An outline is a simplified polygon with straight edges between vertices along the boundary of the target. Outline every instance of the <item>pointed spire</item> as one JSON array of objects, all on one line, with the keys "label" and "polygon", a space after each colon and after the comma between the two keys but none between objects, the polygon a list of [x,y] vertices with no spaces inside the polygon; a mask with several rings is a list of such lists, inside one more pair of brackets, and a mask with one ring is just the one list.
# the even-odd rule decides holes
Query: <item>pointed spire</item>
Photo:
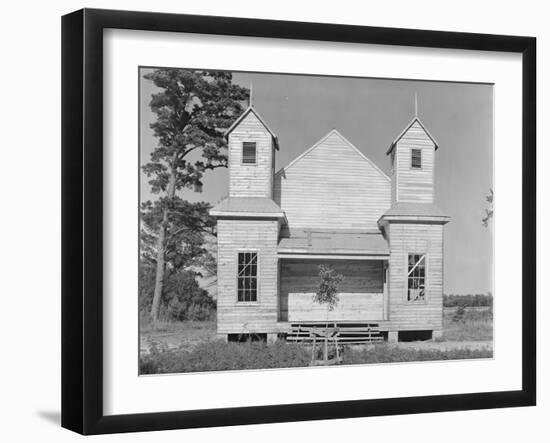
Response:
[{"label": "pointed spire", "polygon": [[253,107],[253,85],[251,82],[250,86],[249,95],[249,107]]},{"label": "pointed spire", "polygon": [[414,112],[415,118],[418,117],[418,107],[417,94],[415,91],[415,114]]}]

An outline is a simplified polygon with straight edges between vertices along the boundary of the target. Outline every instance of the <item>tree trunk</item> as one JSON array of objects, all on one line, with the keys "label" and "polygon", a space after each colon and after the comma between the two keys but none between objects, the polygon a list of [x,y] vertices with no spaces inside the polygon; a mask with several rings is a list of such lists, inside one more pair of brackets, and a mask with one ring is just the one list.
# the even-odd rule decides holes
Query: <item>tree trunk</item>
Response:
[{"label": "tree trunk", "polygon": [[[165,207],[163,211],[163,218],[159,228],[159,231],[157,241],[157,261],[155,281],[155,286],[150,316],[153,323],[157,325],[159,318],[165,271],[165,244],[166,230],[168,222],[168,208]],[[169,200],[173,199],[175,195],[175,182],[176,178],[175,167],[176,154],[174,154],[171,164],[169,182],[167,192],[167,196]]]}]

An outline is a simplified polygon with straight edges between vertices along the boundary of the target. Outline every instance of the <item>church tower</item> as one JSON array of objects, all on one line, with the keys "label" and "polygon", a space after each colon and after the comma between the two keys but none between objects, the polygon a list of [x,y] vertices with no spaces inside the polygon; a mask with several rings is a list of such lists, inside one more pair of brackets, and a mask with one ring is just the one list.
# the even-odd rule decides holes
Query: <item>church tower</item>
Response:
[{"label": "church tower", "polygon": [[277,138],[251,104],[226,132],[228,145],[229,196],[211,209],[210,214],[217,218],[217,256],[218,260],[217,275],[217,333],[227,339],[234,339],[244,333],[252,333],[265,336],[268,341],[275,341],[278,330],[278,260],[277,249],[280,227],[284,218],[284,212],[273,200],[273,184],[275,152],[278,148]]},{"label": "church tower", "polygon": [[[380,219],[378,223],[389,243],[390,248],[389,271],[389,304],[386,308],[389,314],[388,323],[389,328],[388,337],[389,341],[397,341],[401,334],[420,333],[430,334],[433,339],[442,335],[443,286],[443,226],[451,220],[434,204],[434,177],[435,153],[438,148],[438,144],[416,114],[413,119],[391,144],[387,152],[391,159],[391,207]],[[417,319],[422,319],[427,330],[418,331]]]},{"label": "church tower", "polygon": [[273,198],[273,179],[275,163],[275,152],[278,148],[277,138],[256,110],[251,105],[231,127],[227,130],[226,135],[228,142],[229,197],[256,197]]},{"label": "church tower", "polygon": [[392,203],[404,202],[411,203],[434,203],[434,176],[435,152],[438,148],[437,143],[416,115],[406,128],[392,143],[387,152],[391,157]]}]

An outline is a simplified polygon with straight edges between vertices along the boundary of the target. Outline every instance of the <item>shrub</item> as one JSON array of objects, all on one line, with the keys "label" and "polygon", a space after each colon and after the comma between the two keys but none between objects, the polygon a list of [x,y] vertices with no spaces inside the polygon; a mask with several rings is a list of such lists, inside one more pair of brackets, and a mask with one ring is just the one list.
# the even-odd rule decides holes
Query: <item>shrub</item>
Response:
[{"label": "shrub", "polygon": [[[201,321],[213,319],[217,305],[207,291],[200,287],[197,281],[197,274],[192,271],[180,271],[167,275],[165,278],[161,308],[161,318],[166,321],[175,321],[192,320]],[[155,270],[149,266],[140,266],[140,277],[139,300],[140,311],[148,313],[151,309],[155,280]]]},{"label": "shrub", "polygon": [[458,307],[454,309],[445,311],[443,321],[444,326],[443,331],[443,339],[449,341],[468,341],[491,340],[493,337],[493,309],[490,307],[486,309]]},{"label": "shrub", "polygon": [[462,305],[457,307],[453,315],[452,320],[453,322],[457,322],[464,321],[464,318],[466,310],[464,306],[463,307]]},{"label": "shrub", "polygon": [[449,294],[451,295],[444,294],[443,299],[443,305],[446,307],[454,307],[458,306],[469,307],[493,307],[493,297],[490,292],[486,294],[474,294],[461,295]]}]

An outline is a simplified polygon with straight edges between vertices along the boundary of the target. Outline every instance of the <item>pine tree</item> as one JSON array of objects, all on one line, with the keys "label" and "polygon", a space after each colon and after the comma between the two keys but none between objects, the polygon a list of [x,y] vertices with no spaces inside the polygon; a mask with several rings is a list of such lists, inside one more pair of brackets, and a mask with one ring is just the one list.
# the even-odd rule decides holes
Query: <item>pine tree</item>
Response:
[{"label": "pine tree", "polygon": [[142,206],[142,244],[144,248],[142,257],[155,263],[155,286],[150,317],[155,324],[158,320],[167,263],[172,267],[187,266],[196,262],[199,257],[205,258],[203,233],[214,234],[215,223],[208,216],[209,205],[203,202],[191,203],[181,199],[176,192],[185,189],[192,189],[201,193],[203,176],[206,171],[227,166],[227,144],[222,134],[244,110],[242,104],[249,96],[248,90],[232,83],[232,74],[228,72],[196,71],[177,69],[158,69],[145,75],[161,91],[152,95],[150,107],[157,119],[150,125],[158,142],[143,170],[149,178],[152,193],[160,195],[159,199],[153,202],[145,202]]}]

